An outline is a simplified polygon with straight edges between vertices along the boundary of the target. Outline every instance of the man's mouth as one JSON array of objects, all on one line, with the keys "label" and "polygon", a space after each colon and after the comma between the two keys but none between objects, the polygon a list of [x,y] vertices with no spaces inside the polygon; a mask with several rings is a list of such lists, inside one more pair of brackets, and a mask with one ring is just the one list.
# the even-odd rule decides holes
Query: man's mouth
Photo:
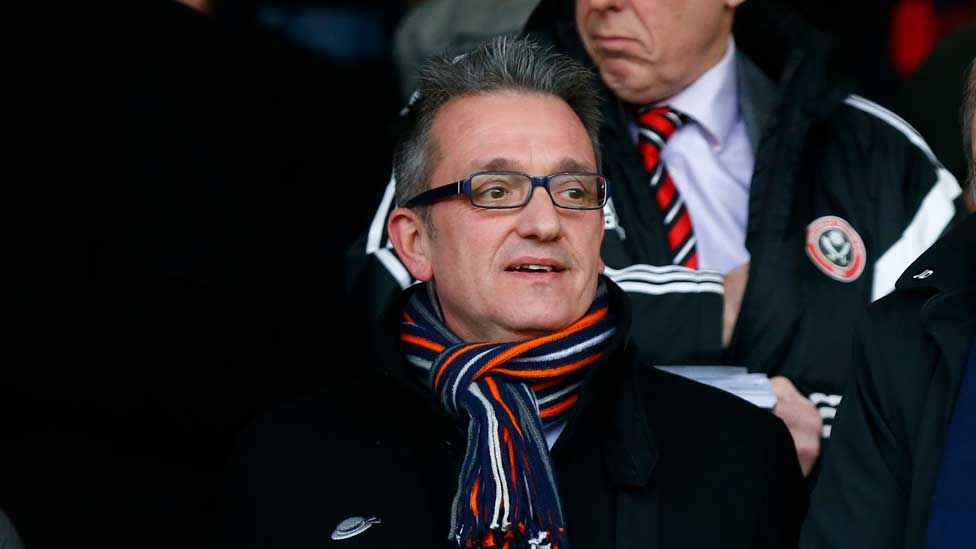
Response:
[{"label": "man's mouth", "polygon": [[529,264],[517,264],[506,268],[506,271],[511,272],[536,273],[543,273],[562,272],[566,269],[555,265]]},{"label": "man's mouth", "polygon": [[593,48],[608,54],[614,54],[628,51],[634,47],[636,40],[624,36],[600,34],[590,34],[590,40]]},{"label": "man's mouth", "polygon": [[634,41],[634,39],[622,35],[606,34],[591,34],[592,39],[600,41],[617,42]]}]

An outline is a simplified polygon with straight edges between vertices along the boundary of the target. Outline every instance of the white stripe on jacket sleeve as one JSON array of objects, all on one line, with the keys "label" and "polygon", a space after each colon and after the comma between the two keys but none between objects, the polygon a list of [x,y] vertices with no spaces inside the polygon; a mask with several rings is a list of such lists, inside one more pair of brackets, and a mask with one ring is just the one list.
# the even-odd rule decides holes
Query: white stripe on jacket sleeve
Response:
[{"label": "white stripe on jacket sleeve", "polygon": [[871,300],[875,301],[893,291],[897,280],[907,267],[935,242],[955,215],[954,199],[961,194],[961,190],[954,176],[945,169],[940,167],[936,183],[922,201],[915,215],[900,237],[875,263]]},{"label": "white stripe on jacket sleeve", "polygon": [[898,240],[875,261],[873,277],[871,301],[879,299],[894,290],[896,281],[908,266],[930,246],[935,242],[955,215],[954,199],[961,195],[961,188],[953,175],[943,167],[922,137],[910,124],[894,113],[860,96],[852,95],[845,99],[845,104],[872,115],[896,129],[923,152],[933,167],[934,184],[922,201],[918,209]]},{"label": "white stripe on jacket sleeve", "polygon": [[695,270],[675,265],[659,266],[637,264],[618,270],[606,266],[604,273],[622,288],[625,292],[649,295],[658,295],[674,293],[715,293],[720,295],[724,294],[723,276],[719,273],[714,271]]}]

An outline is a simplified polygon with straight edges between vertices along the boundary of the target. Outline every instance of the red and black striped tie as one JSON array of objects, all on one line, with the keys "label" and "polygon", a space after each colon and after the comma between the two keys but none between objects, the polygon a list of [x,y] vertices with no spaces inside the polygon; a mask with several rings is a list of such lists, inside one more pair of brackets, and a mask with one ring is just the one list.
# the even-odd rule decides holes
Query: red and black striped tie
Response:
[{"label": "red and black striped tie", "polygon": [[667,106],[642,109],[638,116],[638,125],[639,131],[638,146],[646,171],[650,174],[652,191],[662,214],[673,263],[694,269],[698,269],[698,261],[692,224],[690,215],[661,157],[661,152],[668,140],[685,121],[685,117]]}]

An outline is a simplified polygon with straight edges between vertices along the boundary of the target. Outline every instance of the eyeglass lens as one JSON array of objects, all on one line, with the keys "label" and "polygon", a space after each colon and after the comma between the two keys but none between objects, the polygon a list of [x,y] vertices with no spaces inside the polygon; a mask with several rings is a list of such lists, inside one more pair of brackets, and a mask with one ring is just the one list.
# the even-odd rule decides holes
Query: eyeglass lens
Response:
[{"label": "eyeglass lens", "polygon": [[[482,173],[471,178],[471,197],[475,205],[481,207],[496,208],[520,206],[528,202],[527,197],[532,187],[532,180],[524,174],[504,173]],[[602,176],[587,174],[558,174],[550,179],[549,185],[550,195],[557,206],[574,209],[587,209],[602,207],[607,189]]]}]

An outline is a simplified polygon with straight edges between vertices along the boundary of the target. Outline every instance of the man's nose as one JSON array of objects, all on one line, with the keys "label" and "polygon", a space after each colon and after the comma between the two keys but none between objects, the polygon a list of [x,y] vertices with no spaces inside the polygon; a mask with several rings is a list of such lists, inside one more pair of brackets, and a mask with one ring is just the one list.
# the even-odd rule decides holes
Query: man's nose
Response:
[{"label": "man's nose", "polygon": [[[580,3],[588,4],[591,10],[600,11],[619,9],[626,0],[583,0]],[[579,6],[578,2],[577,6]]]},{"label": "man's nose", "polygon": [[535,186],[529,201],[520,212],[517,229],[518,234],[524,238],[535,238],[541,240],[555,240],[561,235],[561,215],[545,188]]}]

